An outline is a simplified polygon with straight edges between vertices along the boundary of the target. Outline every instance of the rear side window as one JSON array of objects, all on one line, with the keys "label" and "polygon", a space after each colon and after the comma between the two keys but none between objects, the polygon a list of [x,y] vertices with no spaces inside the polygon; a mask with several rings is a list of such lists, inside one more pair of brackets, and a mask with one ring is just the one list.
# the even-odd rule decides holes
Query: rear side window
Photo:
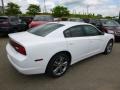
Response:
[{"label": "rear side window", "polygon": [[86,36],[93,36],[100,35],[100,31],[98,31],[95,27],[88,25],[87,25],[83,26],[83,27],[86,34]]},{"label": "rear side window", "polygon": [[76,26],[72,27],[68,29],[65,31],[64,32],[64,36],[67,37],[80,37],[85,35],[84,30],[83,32],[82,26]]},{"label": "rear side window", "polygon": [[53,23],[48,23],[50,24],[47,24],[33,28],[32,28],[29,30],[27,31],[29,32],[36,35],[40,36],[44,36],[43,37],[49,34],[59,28],[65,25],[61,24]]}]

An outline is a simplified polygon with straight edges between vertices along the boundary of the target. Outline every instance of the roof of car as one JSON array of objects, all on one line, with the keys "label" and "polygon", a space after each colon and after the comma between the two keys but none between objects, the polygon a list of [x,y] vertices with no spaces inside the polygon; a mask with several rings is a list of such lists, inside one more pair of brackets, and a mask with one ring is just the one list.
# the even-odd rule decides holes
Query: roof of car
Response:
[{"label": "roof of car", "polygon": [[60,21],[58,22],[53,22],[56,23],[62,24],[67,26],[71,25],[69,26],[80,25],[92,25],[87,23],[81,22],[77,22],[65,21]]}]

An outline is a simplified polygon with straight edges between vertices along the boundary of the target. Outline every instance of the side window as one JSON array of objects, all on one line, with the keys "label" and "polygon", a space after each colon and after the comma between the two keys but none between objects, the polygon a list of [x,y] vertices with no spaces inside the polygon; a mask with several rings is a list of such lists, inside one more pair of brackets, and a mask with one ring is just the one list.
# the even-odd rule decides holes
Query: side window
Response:
[{"label": "side window", "polygon": [[71,37],[71,34],[69,29],[65,31],[64,32],[64,36],[67,37]]},{"label": "side window", "polygon": [[84,30],[83,32],[82,26],[75,26],[73,27],[72,27],[68,29],[65,31],[64,32],[65,37],[80,37],[85,35]]},{"label": "side window", "polygon": [[98,31],[95,27],[88,25],[84,26],[83,25],[86,35],[87,36],[93,36],[100,35],[100,31]]}]

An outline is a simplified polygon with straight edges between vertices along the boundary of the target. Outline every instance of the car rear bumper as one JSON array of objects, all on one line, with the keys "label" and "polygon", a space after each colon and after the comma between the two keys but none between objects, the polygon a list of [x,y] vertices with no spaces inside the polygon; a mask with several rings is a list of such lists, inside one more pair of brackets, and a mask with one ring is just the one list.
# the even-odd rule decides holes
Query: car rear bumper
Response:
[{"label": "car rear bumper", "polygon": [[14,63],[12,59],[9,55],[7,55],[10,62],[13,66],[15,69],[18,69],[16,70],[23,74],[27,75],[36,74],[40,74],[45,72],[42,72],[41,68],[23,68]]},{"label": "car rear bumper", "polygon": [[21,57],[22,58],[14,56],[12,51],[10,45],[7,45],[6,49],[7,51],[7,56],[10,62],[13,66],[13,67],[19,71],[21,73],[27,75],[36,74],[40,74],[45,73],[46,65],[45,65],[41,62],[39,62],[35,67],[35,63],[38,63],[34,61],[32,62],[34,63],[29,62],[31,61],[25,58],[24,59]]}]

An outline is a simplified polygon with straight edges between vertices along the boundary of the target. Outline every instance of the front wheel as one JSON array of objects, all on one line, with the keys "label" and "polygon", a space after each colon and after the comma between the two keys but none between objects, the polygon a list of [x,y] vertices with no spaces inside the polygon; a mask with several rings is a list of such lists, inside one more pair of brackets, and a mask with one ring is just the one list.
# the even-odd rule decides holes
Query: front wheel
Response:
[{"label": "front wheel", "polygon": [[67,70],[69,67],[70,62],[69,64],[70,59],[69,56],[68,56],[64,53],[60,53],[54,56],[53,57],[50,61],[47,68],[46,73],[50,76],[55,77],[59,77],[63,75]]},{"label": "front wheel", "polygon": [[113,42],[114,41],[110,40],[107,45],[104,52],[105,55],[110,54],[112,51],[113,46]]}]

